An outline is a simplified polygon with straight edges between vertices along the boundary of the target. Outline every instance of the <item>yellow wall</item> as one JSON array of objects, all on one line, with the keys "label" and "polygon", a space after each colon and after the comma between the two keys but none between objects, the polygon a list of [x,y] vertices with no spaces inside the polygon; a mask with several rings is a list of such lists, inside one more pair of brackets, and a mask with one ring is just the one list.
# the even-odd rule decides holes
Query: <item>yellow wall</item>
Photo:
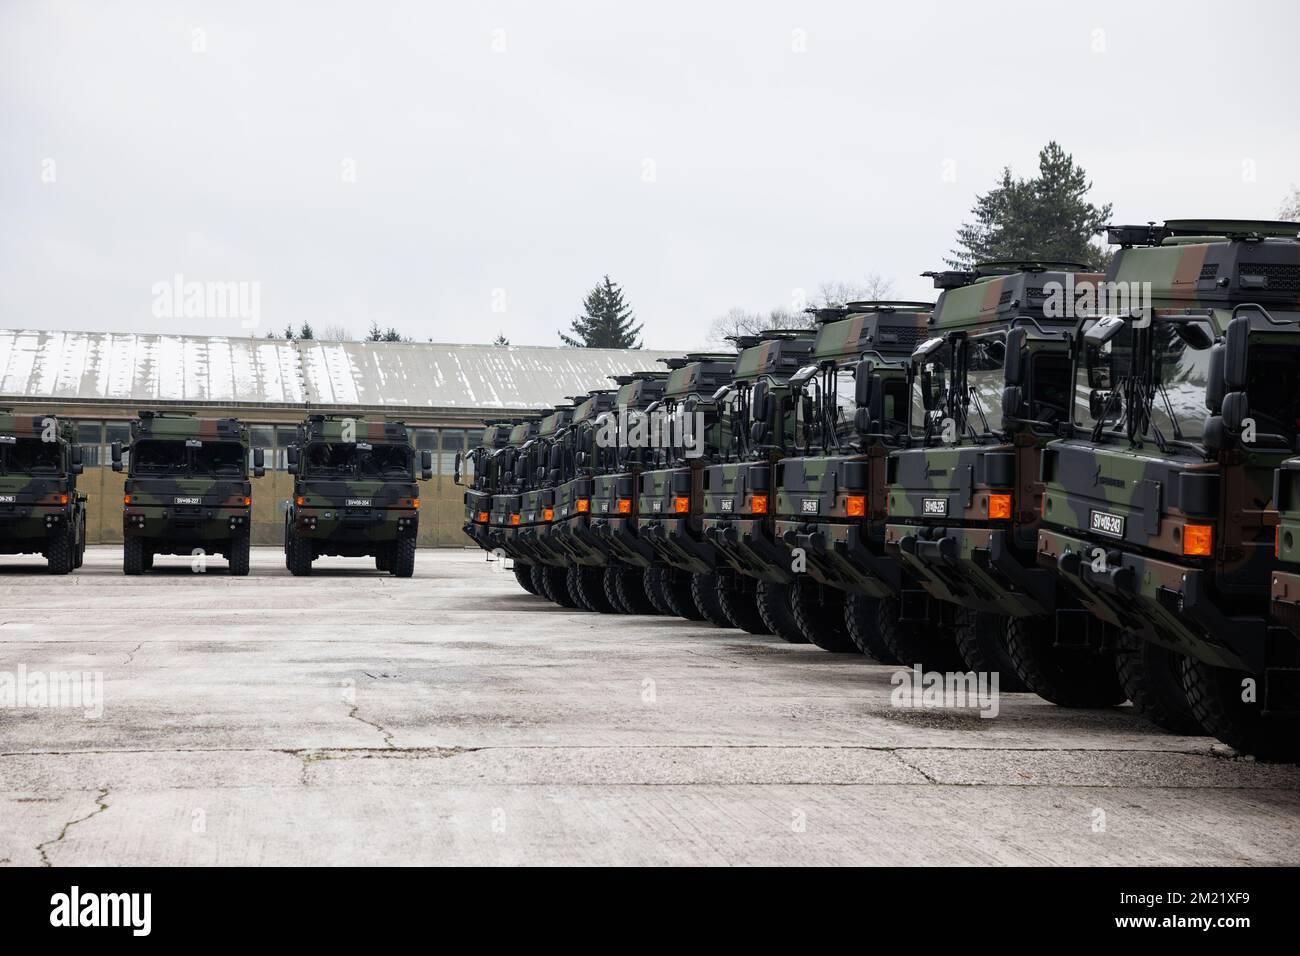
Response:
[{"label": "yellow wall", "polygon": [[[461,530],[463,519],[463,489],[453,483],[452,475],[435,475],[431,480],[419,483],[421,498],[420,532],[418,542],[421,547],[461,547],[471,543]],[[113,472],[110,467],[88,467],[78,479],[78,489],[89,496],[87,515],[87,539],[90,544],[121,543],[121,528],[122,499],[125,475]],[[292,491],[292,476],[284,472],[268,471],[262,479],[252,479],[253,515],[253,545],[282,545],[284,511]]]}]

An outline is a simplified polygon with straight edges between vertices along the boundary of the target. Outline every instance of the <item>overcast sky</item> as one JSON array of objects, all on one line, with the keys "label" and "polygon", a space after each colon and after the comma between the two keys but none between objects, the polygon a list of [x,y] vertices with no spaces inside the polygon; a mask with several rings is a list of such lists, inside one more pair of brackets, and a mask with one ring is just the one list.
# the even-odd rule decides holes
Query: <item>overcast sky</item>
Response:
[{"label": "overcast sky", "polygon": [[622,283],[653,348],[701,345],[708,323],[727,308],[789,306],[800,290],[881,273],[902,297],[933,297],[920,271],[938,266],[976,194],[990,188],[1003,165],[1028,176],[1045,141],[1056,138],[1092,175],[1094,202],[1113,201],[1116,221],[1199,216],[1272,218],[1300,172],[1300,117],[1295,76],[1300,10],[1298,3],[861,3],[666,2],[640,3],[134,2],[44,3],[0,2],[0,327],[248,334],[236,316],[158,317],[155,286],[180,274],[188,281],[258,283],[261,333],[304,321],[363,333],[373,319],[422,341],[486,342],[501,331],[516,344],[552,344],[603,272]]}]

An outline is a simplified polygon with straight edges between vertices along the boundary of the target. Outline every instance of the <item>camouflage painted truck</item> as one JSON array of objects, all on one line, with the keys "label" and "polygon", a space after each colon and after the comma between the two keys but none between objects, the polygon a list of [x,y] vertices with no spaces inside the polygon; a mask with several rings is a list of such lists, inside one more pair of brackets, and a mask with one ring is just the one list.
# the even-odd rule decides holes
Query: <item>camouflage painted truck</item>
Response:
[{"label": "camouflage painted truck", "polygon": [[611,419],[603,418],[597,422],[615,427],[613,461],[606,472],[595,476],[591,507],[593,531],[605,543],[608,559],[603,574],[603,599],[595,609],[608,612],[644,614],[658,612],[644,591],[644,570],[653,563],[655,551],[638,534],[639,489],[643,471],[654,462],[654,455],[662,441],[661,425],[669,420],[662,409],[669,371],[664,370],[637,372],[615,378],[619,386]]},{"label": "camouflage painted truck", "polygon": [[457,453],[454,472],[454,483],[465,487],[463,498],[465,509],[464,533],[486,552],[491,550],[488,534],[491,500],[498,481],[499,452],[507,445],[515,421],[486,422],[479,444],[464,455]]},{"label": "camouflage painted truck", "polygon": [[488,522],[488,540],[491,551],[499,557],[508,557],[515,561],[522,561],[522,556],[516,546],[517,517],[520,513],[522,494],[525,489],[525,474],[520,464],[520,457],[525,446],[537,436],[540,424],[540,415],[516,422],[511,428],[506,444],[494,453],[496,484],[491,500]]},{"label": "camouflage painted truck", "polygon": [[76,490],[77,477],[82,471],[82,448],[72,441],[72,426],[51,415],[16,414],[12,409],[0,409],[0,554],[39,554],[45,557],[50,573],[67,574],[83,563],[86,538],[86,496]]},{"label": "camouflage painted truck", "polygon": [[[284,532],[286,565],[293,576],[310,575],[314,559],[325,556],[374,557],[377,569],[401,578],[412,576],[414,568],[420,501],[415,474],[415,456],[408,428],[401,421],[378,421],[331,415],[312,415],[298,426],[295,441],[288,449],[288,470],[294,477],[293,493],[285,519]],[[426,451],[420,453],[420,479],[432,478],[432,455]]]},{"label": "camouflage painted truck", "polygon": [[[190,414],[144,410],[131,424],[127,476],[124,486],[123,523],[123,571],[135,576],[153,568],[155,555],[221,555],[228,560],[230,575],[243,576],[249,572],[252,501],[249,473],[250,444],[247,426],[235,419],[198,418]],[[123,445],[116,441],[110,447],[112,470],[124,471]],[[252,449],[254,477],[263,476],[263,449]]]},{"label": "camouflage painted truck", "polygon": [[[693,573],[712,573],[717,563],[715,547],[703,538],[703,471],[726,442],[716,393],[732,381],[737,356],[712,353],[694,353],[679,359],[664,360],[669,372],[661,407],[655,410],[670,422],[669,441],[662,443],[641,475],[637,507],[637,536],[654,551],[643,571],[643,587],[649,602],[661,613],[696,621],[705,619],[693,595]],[[689,434],[682,423],[691,423]]]},{"label": "camouflage painted truck", "polygon": [[551,465],[557,440],[572,419],[576,406],[567,405],[558,407],[544,414],[539,421],[536,436],[525,442],[517,455],[516,470],[522,475],[519,502],[519,524],[513,524],[509,534],[512,539],[512,552],[519,556],[514,560],[514,573],[524,588],[539,594],[540,581],[534,583],[535,568],[544,567],[557,568],[567,573],[568,564],[564,555],[551,546],[546,530],[554,517],[555,485],[560,476]]},{"label": "camouflage painted truck", "polygon": [[[752,633],[774,633],[788,641],[802,643],[814,638],[821,645],[841,650],[834,635],[801,627],[792,602],[797,599],[798,582],[785,547],[776,540],[772,501],[774,469],[791,448],[795,413],[791,380],[808,363],[816,340],[812,329],[767,332],[736,339],[740,350],[732,383],[719,397],[723,442],[703,472],[701,523],[705,540],[715,548],[715,567],[693,573],[693,587],[697,605],[708,620],[720,626],[734,625]],[[810,622],[814,619],[810,609],[805,618]]]},{"label": "camouflage painted truck", "polygon": [[1118,289],[1146,289],[1144,309],[1112,311],[1080,322],[1074,361],[1077,399],[1067,436],[1048,445],[1042,464],[1045,491],[1038,554],[1116,634],[1120,675],[1136,708],[1163,726],[1184,731],[1191,721],[1240,750],[1271,756],[1296,753],[1300,654],[1294,629],[1279,625],[1278,591],[1287,584],[1277,568],[1276,546],[1284,563],[1296,560],[1294,535],[1275,531],[1276,516],[1294,511],[1293,471],[1282,462],[1295,453],[1300,419],[1300,226],[1284,223],[1184,220],[1109,229],[1110,242],[1121,246],[1106,276]]},{"label": "camouflage painted truck", "polygon": [[1066,706],[1109,706],[1124,702],[1107,636],[1054,573],[1039,567],[1036,548],[1042,498],[1039,466],[1042,450],[1069,418],[1071,401],[1070,340],[1076,322],[1076,291],[1095,287],[1102,276],[1074,263],[1020,262],[977,265],[973,270],[931,274],[940,293],[929,337],[913,354],[909,446],[889,455],[887,541],[932,600],[933,616],[953,625],[954,645],[897,649],[927,667],[998,673],[1002,690],[1032,690],[1049,700]]},{"label": "camouflage painted truck", "polygon": [[615,466],[616,449],[605,447],[599,437],[599,418],[615,408],[616,390],[596,389],[580,399],[575,396],[576,405],[571,422],[556,438],[552,469],[556,471],[553,504],[553,520],[542,529],[547,546],[566,560],[565,570],[553,569],[547,574],[548,597],[563,606],[596,609],[604,602],[604,569],[610,557],[604,539],[596,534],[593,522],[592,505],[596,477]]},{"label": "camouflage painted truck", "polygon": [[[846,635],[862,653],[883,663],[901,663],[890,647],[914,644],[939,629],[930,619],[927,594],[902,569],[901,561],[884,549],[888,452],[906,440],[909,367],[912,350],[927,336],[933,304],[917,302],[858,302],[814,312],[818,327],[809,371],[796,374],[793,384],[795,418],[791,452],[776,468],[774,491],[775,534],[789,554],[786,566],[804,574],[799,603],[801,629],[814,643],[841,646]],[[941,633],[936,640],[952,640]]]}]

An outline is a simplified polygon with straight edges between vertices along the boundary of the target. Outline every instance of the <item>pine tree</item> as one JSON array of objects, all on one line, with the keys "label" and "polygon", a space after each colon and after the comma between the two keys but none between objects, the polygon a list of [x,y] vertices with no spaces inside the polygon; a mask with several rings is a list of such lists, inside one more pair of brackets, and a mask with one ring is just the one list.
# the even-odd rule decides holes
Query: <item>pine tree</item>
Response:
[{"label": "pine tree", "polygon": [[1014,179],[1009,169],[1004,169],[999,183],[987,193],[977,197],[973,211],[974,223],[964,223],[957,232],[957,246],[946,263],[953,268],[969,268],[978,262],[1029,259],[1081,262],[1103,267],[1110,255],[1091,241],[1098,227],[1106,223],[1113,211],[1110,203],[1097,207],[1085,199],[1092,186],[1085,171],[1054,140],[1040,151],[1038,175],[1031,179]]},{"label": "pine tree", "polygon": [[296,336],[294,331],[291,325],[286,325],[284,332],[284,338],[289,341],[295,340]]},{"label": "pine tree", "polygon": [[310,340],[314,339],[314,331],[310,323],[304,322],[298,334],[298,338],[302,340]]},{"label": "pine tree", "polygon": [[503,333],[499,333],[497,337],[492,344],[499,347],[504,346],[509,346],[510,344],[509,339],[505,337]]},{"label": "pine tree", "polygon": [[625,302],[621,287],[605,275],[602,283],[593,288],[584,299],[584,313],[572,321],[570,331],[572,335],[560,332],[561,339],[567,346],[594,348],[640,348],[641,344],[638,338],[642,326],[634,323],[635,315]]}]

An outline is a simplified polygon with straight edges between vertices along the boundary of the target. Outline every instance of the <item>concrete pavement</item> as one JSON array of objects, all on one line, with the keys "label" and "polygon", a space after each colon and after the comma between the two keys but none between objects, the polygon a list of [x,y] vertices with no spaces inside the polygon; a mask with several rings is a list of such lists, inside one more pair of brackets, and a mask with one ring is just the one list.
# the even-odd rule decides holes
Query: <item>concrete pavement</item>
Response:
[{"label": "concrete pavement", "polygon": [[90,548],[85,568],[65,579],[42,574],[35,559],[0,558],[0,673],[101,675],[102,715],[87,717],[85,706],[0,706],[0,864],[886,864],[1300,864],[1300,768],[1241,760],[1208,738],[1169,737],[1136,718],[1130,709],[1066,712],[1029,695],[1002,694],[993,720],[966,709],[906,709],[891,705],[891,667],[704,624],[563,610],[527,593],[476,551],[421,551],[410,581],[376,573],[368,560],[325,559],[310,579],[291,578],[277,549],[254,549],[252,577],[232,580],[218,558],[206,573],[192,573],[188,559],[159,558],[157,572],[130,580],[121,575],[119,548]]}]

